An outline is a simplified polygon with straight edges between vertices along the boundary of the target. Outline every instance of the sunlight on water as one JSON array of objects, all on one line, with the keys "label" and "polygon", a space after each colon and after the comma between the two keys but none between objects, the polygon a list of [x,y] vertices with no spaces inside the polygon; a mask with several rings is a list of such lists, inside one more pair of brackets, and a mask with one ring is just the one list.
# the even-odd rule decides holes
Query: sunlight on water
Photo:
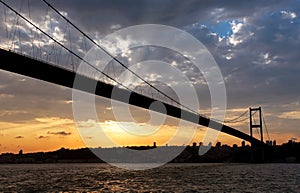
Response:
[{"label": "sunlight on water", "polygon": [[300,190],[300,164],[202,164],[169,164],[160,168],[143,171],[127,171],[104,164],[33,164],[31,165],[0,165],[0,192],[74,192],[94,192],[153,192],[160,191],[173,192],[184,192],[188,191],[193,192],[197,191],[204,192],[296,192]]}]

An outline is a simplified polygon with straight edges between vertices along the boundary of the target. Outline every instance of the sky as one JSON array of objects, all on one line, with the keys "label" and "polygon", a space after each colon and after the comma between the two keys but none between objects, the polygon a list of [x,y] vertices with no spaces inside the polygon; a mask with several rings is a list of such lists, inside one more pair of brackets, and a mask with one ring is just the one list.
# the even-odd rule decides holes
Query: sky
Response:
[{"label": "sky", "polygon": [[[251,107],[261,106],[271,139],[276,140],[280,144],[292,139],[297,141],[300,137],[299,121],[300,117],[300,75],[299,53],[300,47],[300,0],[279,0],[269,1],[255,0],[251,1],[189,0],[185,1],[177,0],[141,0],[137,1],[117,0],[79,1],[63,0],[49,0],[50,3],[92,38],[98,40],[118,30],[135,25],[150,24],[158,24],[172,26],[184,31],[192,35],[206,46],[217,63],[224,78],[227,97],[227,108],[226,119],[233,119]],[[17,152],[22,149],[26,152],[57,150],[61,147],[76,148],[93,145],[95,136],[80,135],[74,122],[72,107],[72,90],[26,77],[6,72],[0,70],[0,152]],[[120,146],[133,145],[150,145],[155,141],[160,145],[165,145],[171,137],[176,134],[176,123],[179,121],[168,117],[166,121],[159,129],[155,124],[148,124],[149,112],[131,106],[131,112],[136,121],[128,120],[116,121],[112,112],[111,101],[103,98],[96,98],[97,113],[99,117],[98,121],[88,119],[84,122],[92,128],[99,124]],[[190,65],[185,59],[174,54],[170,57],[170,51],[159,48],[137,48],[131,51],[127,49],[134,40],[120,40],[119,49],[125,52],[118,57],[129,64],[142,60],[160,59],[167,63],[175,62],[177,67],[189,77],[196,90],[200,102],[201,112],[209,116],[210,108],[210,98],[209,91],[200,72],[194,71]],[[4,1],[19,11],[64,44],[71,47],[81,54],[85,53],[84,47],[79,35],[41,1]],[[39,46],[45,50],[53,48],[52,42],[44,38],[27,25],[16,19],[13,13],[5,12],[1,4],[0,19],[0,47],[18,46],[21,41],[23,50],[34,55],[38,53],[35,49]],[[137,136],[123,131],[118,125],[149,130],[152,134],[148,136]],[[231,145],[235,143],[240,144],[241,140],[222,133],[217,140]],[[155,76],[149,72],[151,68],[144,68],[141,72],[149,75],[149,80],[154,81],[158,77],[163,77],[165,71],[157,66],[156,71],[162,73]],[[229,124],[235,128],[247,133],[249,132],[249,122],[247,120],[241,123]],[[198,127],[195,135],[191,141],[200,142],[206,132],[206,128]],[[117,50],[114,44],[104,45],[112,54]],[[71,58],[67,56],[61,58],[61,63],[70,63]],[[170,145],[183,145],[180,140]],[[191,128],[187,127],[185,132],[194,132]],[[45,59],[47,54],[39,54]],[[73,40],[72,44],[68,43],[69,38]]]}]

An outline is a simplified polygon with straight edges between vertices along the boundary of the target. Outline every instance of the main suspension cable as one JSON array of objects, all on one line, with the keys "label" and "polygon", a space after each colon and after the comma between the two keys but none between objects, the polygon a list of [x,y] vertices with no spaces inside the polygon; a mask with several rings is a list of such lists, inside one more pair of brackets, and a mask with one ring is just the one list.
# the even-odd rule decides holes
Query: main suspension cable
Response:
[{"label": "main suspension cable", "polygon": [[269,141],[270,139],[269,132],[267,127],[267,123],[266,125],[264,114],[262,117],[265,129],[266,129],[266,131]]},{"label": "main suspension cable", "polygon": [[119,60],[110,53],[104,48],[101,46],[94,40],[85,33],[78,27],[74,24],[66,17],[58,11],[58,10],[45,0],[42,1],[45,3],[51,8],[64,19],[69,23],[77,30],[95,45],[99,48],[105,53],[109,56],[115,61],[125,68],[134,75],[138,78],[144,82],[149,86],[167,98],[179,105],[196,114],[200,114],[199,113],[186,106],[182,104],[154,86],[147,81],[139,75],[133,71],[125,65]]},{"label": "main suspension cable", "polygon": [[4,0],[0,0],[0,2],[16,14],[31,25],[33,26],[42,33],[59,45],[65,49],[70,53],[78,58],[82,61],[87,64],[91,67],[105,76],[115,82],[121,86],[122,86],[130,91],[134,92],[129,88],[113,78],[107,74],[101,71],[95,67],[83,58],[81,57],[77,54],[68,48],[44,31],[32,22],[25,17],[19,13],[14,9],[4,2],[2,1]]}]

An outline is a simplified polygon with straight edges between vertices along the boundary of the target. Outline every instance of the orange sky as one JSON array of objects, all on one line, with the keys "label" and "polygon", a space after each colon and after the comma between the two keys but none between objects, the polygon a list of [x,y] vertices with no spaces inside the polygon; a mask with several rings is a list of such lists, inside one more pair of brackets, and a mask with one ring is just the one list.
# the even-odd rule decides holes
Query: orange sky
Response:
[{"label": "orange sky", "polygon": [[[106,146],[101,141],[101,136],[93,135],[93,131],[88,135],[82,133],[80,134],[73,120],[56,117],[46,117],[42,118],[36,118],[35,121],[23,123],[10,123],[0,122],[0,128],[8,128],[1,131],[1,142],[0,153],[9,152],[17,153],[21,148],[25,152],[52,151],[63,147],[72,149],[86,147],[86,146],[91,147]],[[159,145],[166,145],[169,141],[176,133],[178,128],[175,126],[164,125],[159,128],[155,132],[148,135],[141,136],[132,134],[119,127],[118,124],[123,124],[112,121],[107,121],[99,123],[99,124],[107,135],[115,142],[115,146],[148,145],[152,145],[154,141]],[[230,144],[228,145],[236,144],[240,145],[242,140],[222,133],[221,132],[214,144],[219,141],[223,144]],[[190,142],[196,142],[198,143],[203,140],[205,133],[210,130],[200,127],[198,127],[194,136]],[[281,143],[286,141],[286,140],[291,134],[287,133],[284,135],[279,135],[274,134],[271,136]],[[189,134],[193,133],[193,129],[185,126],[186,133]],[[145,124],[141,127],[144,128],[157,129],[156,126],[150,126]],[[170,145],[188,145],[186,144],[181,144],[181,140],[177,139],[175,143]],[[91,126],[91,130],[95,130],[98,128]],[[128,126],[133,126],[137,123],[132,123]],[[136,127],[140,127],[140,125],[136,125]]]}]

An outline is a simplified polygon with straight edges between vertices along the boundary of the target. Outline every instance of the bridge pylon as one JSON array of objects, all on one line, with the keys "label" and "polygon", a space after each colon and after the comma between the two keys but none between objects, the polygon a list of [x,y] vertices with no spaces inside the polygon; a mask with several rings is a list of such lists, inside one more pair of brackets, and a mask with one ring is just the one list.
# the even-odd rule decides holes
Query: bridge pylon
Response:
[{"label": "bridge pylon", "polygon": [[[253,128],[259,128],[260,130],[260,138],[261,142],[264,142],[263,137],[262,119],[262,111],[261,107],[255,108],[251,108],[250,106],[249,110],[250,116],[250,136],[253,137]],[[257,112],[259,113],[258,118],[259,116],[259,123],[257,124],[253,124],[253,115],[257,113]]]}]

